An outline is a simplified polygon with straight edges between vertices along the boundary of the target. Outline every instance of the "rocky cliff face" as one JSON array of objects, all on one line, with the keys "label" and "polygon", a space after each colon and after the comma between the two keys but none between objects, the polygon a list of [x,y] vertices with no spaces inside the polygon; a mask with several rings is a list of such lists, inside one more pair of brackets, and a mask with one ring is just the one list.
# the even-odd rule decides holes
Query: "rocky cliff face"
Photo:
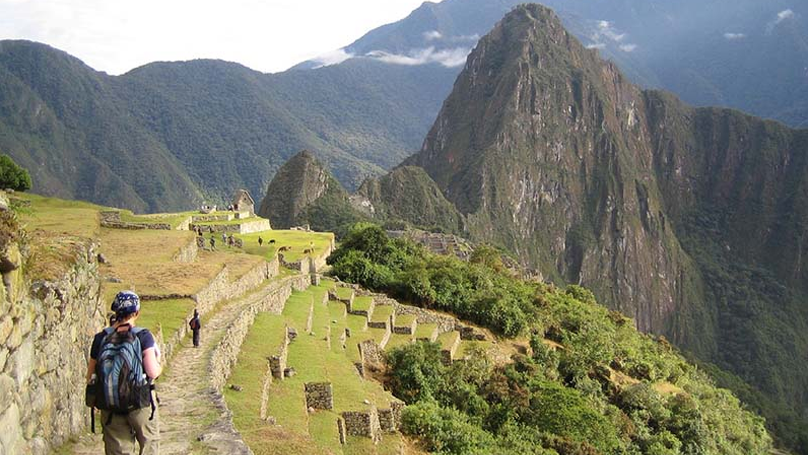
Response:
[{"label": "rocky cliff face", "polygon": [[303,219],[307,209],[317,200],[331,193],[338,198],[347,199],[347,192],[316,159],[309,151],[302,151],[293,157],[280,168],[268,186],[266,195],[261,203],[258,213],[261,217],[269,218],[273,226],[283,229],[298,225]]},{"label": "rocky cliff face", "polygon": [[634,318],[639,329],[664,334],[686,349],[737,373],[800,414],[805,410],[808,370],[794,371],[789,355],[808,356],[805,306],[800,303],[807,289],[804,262],[808,204],[806,193],[808,133],[725,109],[691,108],[666,93],[641,90],[627,81],[613,63],[604,61],[569,34],[551,10],[534,4],[516,8],[482,39],[470,56],[421,150],[405,163],[423,167],[464,216],[472,240],[492,242],[510,248],[526,265],[538,268],[551,279],[582,284],[592,289],[602,301]]},{"label": "rocky cliff face", "polygon": [[586,49],[562,27],[555,15],[541,7],[524,7],[507,16],[474,50],[419,154],[410,161],[424,167],[467,218],[472,238],[505,245],[531,266],[538,266],[554,278],[587,285],[636,321],[641,330],[665,331],[673,311],[678,308],[690,265],[662,211],[663,205],[654,181],[652,148],[643,120],[643,93],[622,76],[614,65],[600,60],[596,52]]},{"label": "rocky cliff face", "polygon": [[353,205],[377,220],[397,221],[404,220],[421,227],[457,233],[464,231],[464,218],[451,202],[447,201],[440,189],[422,168],[411,166],[400,166],[381,178],[368,178],[351,198]]},{"label": "rocky cliff face", "polygon": [[20,248],[21,243],[16,226],[0,203],[0,216],[3,234],[0,239],[0,271],[3,279],[0,285],[0,453],[15,454],[20,453],[47,454],[74,434],[84,430],[89,413],[79,392],[84,384],[87,365],[86,359],[92,335],[105,323],[98,300],[99,290],[96,256],[97,245],[89,241],[67,242],[61,246],[64,257],[64,273],[50,280],[38,280],[31,285]]}]

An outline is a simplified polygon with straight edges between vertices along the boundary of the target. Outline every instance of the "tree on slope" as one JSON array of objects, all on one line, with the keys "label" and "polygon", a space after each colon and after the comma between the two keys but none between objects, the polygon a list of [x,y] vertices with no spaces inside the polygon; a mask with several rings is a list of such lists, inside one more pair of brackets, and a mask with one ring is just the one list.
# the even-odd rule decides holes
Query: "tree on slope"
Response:
[{"label": "tree on slope", "polygon": [[4,155],[0,155],[0,189],[11,189],[17,191],[25,191],[30,189],[32,185],[31,178],[27,170],[19,166],[9,157],[9,156],[2,154]]}]

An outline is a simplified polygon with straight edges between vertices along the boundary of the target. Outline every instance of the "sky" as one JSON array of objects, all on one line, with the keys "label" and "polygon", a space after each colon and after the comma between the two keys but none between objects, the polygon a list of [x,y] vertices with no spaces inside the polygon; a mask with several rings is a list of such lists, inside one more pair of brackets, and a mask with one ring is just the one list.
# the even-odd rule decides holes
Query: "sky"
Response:
[{"label": "sky", "polygon": [[233,61],[263,72],[279,72],[303,61],[327,54],[347,45],[376,27],[402,19],[421,4],[423,0],[154,0],[0,0],[0,39],[24,39],[41,42],[65,51],[79,58],[94,69],[116,75],[153,61],[169,61],[211,58]]}]

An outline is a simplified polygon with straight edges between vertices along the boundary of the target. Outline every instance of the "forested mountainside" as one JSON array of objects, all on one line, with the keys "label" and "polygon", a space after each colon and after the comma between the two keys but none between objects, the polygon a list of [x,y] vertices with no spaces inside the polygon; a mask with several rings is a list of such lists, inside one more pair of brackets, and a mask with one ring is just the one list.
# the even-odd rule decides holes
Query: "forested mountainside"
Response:
[{"label": "forested mountainside", "polygon": [[[379,175],[415,149],[435,114],[409,115],[417,107],[430,106],[436,110],[451,82],[423,79],[414,68],[401,68],[374,61],[357,61],[315,72],[266,75],[232,63],[206,60],[150,64],[115,78],[93,70],[74,57],[43,45],[21,41],[0,42],[0,149],[31,170],[37,192],[126,207],[134,210],[187,208],[205,200],[224,202],[234,188],[244,187],[256,194],[262,193],[275,170],[301,148],[314,149],[348,188],[356,188],[366,175]],[[450,70],[437,68],[437,75]]]},{"label": "forested mountainside", "polygon": [[[472,240],[502,245],[555,281],[584,284],[612,307],[634,318],[640,329],[664,334],[703,360],[715,362],[759,388],[784,411],[783,421],[799,420],[806,408],[808,370],[792,360],[808,356],[805,296],[804,237],[808,210],[806,195],[808,130],[795,130],[727,109],[689,107],[667,93],[642,90],[628,81],[613,63],[604,61],[567,32],[550,9],[528,5],[507,16],[474,50],[421,149],[405,164],[422,166],[463,214]],[[801,435],[780,432],[805,450],[804,421]]]},{"label": "forested mountainside", "polygon": [[[332,170],[341,184],[353,190],[368,176],[378,176],[418,148],[472,47],[502,16],[522,0],[446,0],[440,3],[425,3],[404,20],[378,28],[345,48],[340,59],[307,62],[289,71],[268,76],[234,64],[217,61],[149,64],[117,78],[95,71],[65,53],[34,43],[10,41],[0,42],[0,148],[34,172],[35,192],[127,207],[136,210],[186,208],[203,201],[223,203],[237,186],[260,194],[281,164],[300,149],[312,149]],[[638,84],[671,89],[690,103],[727,105],[799,126],[806,121],[808,49],[808,25],[799,9],[784,0],[727,2],[712,0],[701,2],[547,0],[577,37],[615,62]],[[132,168],[143,172],[140,179],[130,178]]]}]

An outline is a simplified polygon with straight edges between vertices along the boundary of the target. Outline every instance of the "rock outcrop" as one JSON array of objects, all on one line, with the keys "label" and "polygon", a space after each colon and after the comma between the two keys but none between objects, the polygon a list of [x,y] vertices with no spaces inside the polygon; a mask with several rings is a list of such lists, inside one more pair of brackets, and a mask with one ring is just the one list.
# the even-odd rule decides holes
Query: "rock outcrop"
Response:
[{"label": "rock outcrop", "polygon": [[346,217],[353,219],[348,199],[348,193],[319,162],[310,151],[302,151],[293,157],[280,168],[268,186],[267,191],[258,211],[259,216],[269,219],[275,228],[284,229],[309,223],[315,230],[324,230],[323,227],[332,227],[339,222],[332,217]]}]

